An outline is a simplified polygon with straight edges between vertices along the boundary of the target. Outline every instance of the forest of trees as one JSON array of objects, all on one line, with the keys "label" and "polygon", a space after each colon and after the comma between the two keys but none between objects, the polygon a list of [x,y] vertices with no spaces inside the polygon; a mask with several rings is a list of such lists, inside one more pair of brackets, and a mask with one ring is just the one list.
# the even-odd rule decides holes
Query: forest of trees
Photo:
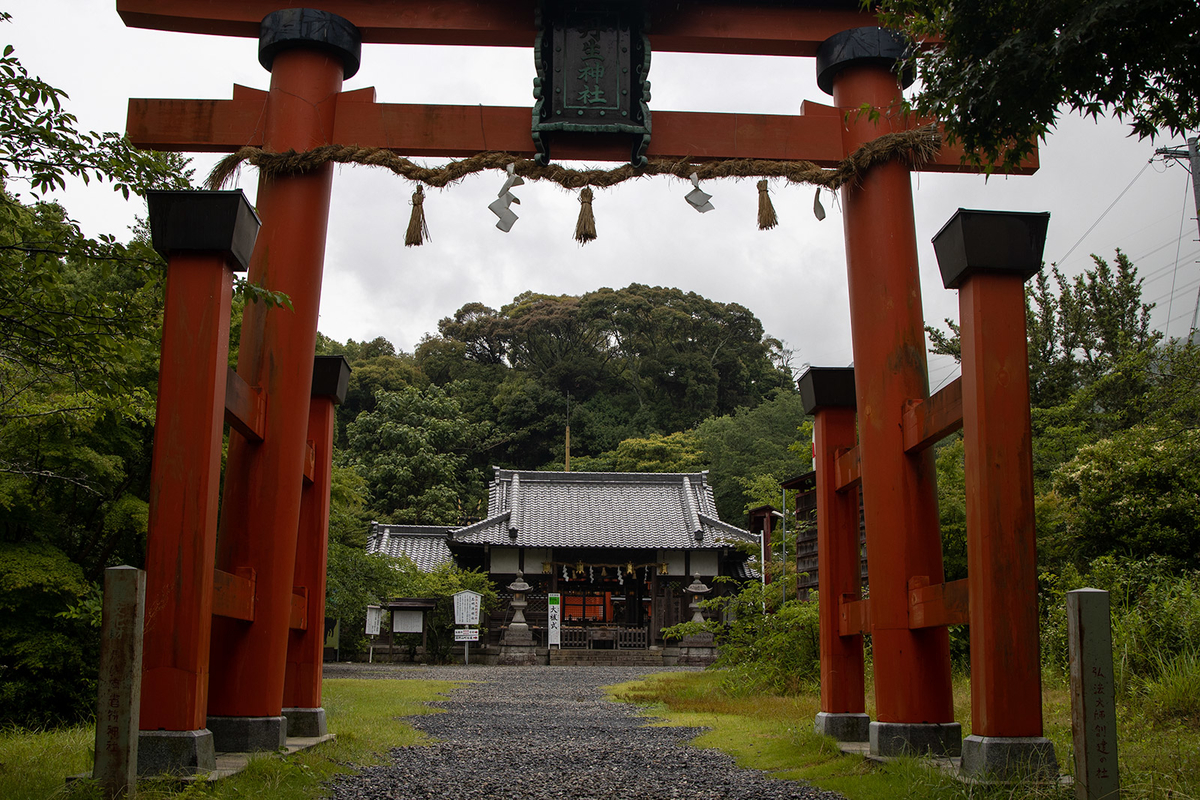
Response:
[{"label": "forest of trees", "polygon": [[[489,466],[525,469],[563,469],[566,426],[571,425],[572,469],[648,471],[714,468],[730,485],[768,473],[780,480],[803,469],[803,461],[788,454],[804,418],[781,343],[763,334],[761,323],[749,310],[678,290],[634,284],[622,290],[602,289],[579,297],[521,294],[499,311],[471,302],[440,322],[438,335],[425,337],[411,354],[399,352],[383,338],[366,343],[319,340],[320,353],[345,355],[353,369],[347,401],[339,409],[338,462],[365,480],[365,512],[377,520],[400,523],[453,524],[482,516]],[[737,489],[721,498],[721,513],[735,523],[743,517],[744,500]],[[740,459],[731,438],[754,443]]]}]

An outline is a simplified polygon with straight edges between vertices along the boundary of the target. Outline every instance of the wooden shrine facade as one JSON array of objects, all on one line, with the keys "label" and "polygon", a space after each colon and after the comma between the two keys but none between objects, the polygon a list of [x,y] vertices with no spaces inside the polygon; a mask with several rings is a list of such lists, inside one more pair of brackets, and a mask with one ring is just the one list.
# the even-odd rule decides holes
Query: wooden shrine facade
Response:
[{"label": "wooden shrine facade", "polygon": [[486,519],[458,529],[372,524],[367,551],[407,556],[424,569],[434,568],[452,554],[456,565],[487,571],[502,598],[488,625],[493,644],[497,644],[512,614],[506,588],[521,573],[533,589],[527,593],[525,614],[537,642],[544,646],[548,593],[562,595],[563,648],[643,649],[665,645],[662,629],[691,619],[685,588],[696,574],[710,586],[717,575],[744,580],[755,578],[747,565],[747,550],[757,551],[757,536],[719,520],[707,473],[607,473],[494,470]]}]

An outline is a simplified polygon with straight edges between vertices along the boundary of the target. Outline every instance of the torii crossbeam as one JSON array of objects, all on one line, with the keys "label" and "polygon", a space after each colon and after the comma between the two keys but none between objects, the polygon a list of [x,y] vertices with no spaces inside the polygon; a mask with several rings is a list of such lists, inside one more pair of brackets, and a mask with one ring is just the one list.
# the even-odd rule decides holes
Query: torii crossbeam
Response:
[{"label": "torii crossbeam", "polygon": [[[269,92],[235,86],[231,100],[130,100],[128,130],[135,145],[164,150],[230,152],[249,144],[274,153],[340,143],[385,148],[407,156],[456,157],[492,150],[533,156],[530,108],[378,104],[371,89],[342,93],[342,80],[357,69],[360,43],[532,46],[536,0],[410,2],[406,0],[326,0],[320,12],[265,0],[116,0],[126,25],[176,31],[260,38],[260,61],[272,72]],[[282,710],[300,497],[332,168],[327,164],[305,174],[260,179],[257,208],[263,220],[248,279],[290,296],[295,312],[250,305],[245,312],[238,373],[243,383],[266,394],[261,439],[231,432],[217,565],[226,575],[253,574],[253,618],[213,617],[211,665],[184,662],[172,645],[174,629],[162,623],[147,628],[146,662],[173,663],[193,708],[204,708],[220,749],[275,749],[286,731]],[[905,451],[902,414],[906,403],[929,398],[909,166],[893,161],[874,167],[855,185],[843,187],[862,484],[872,566],[871,599],[878,721],[871,724],[873,750],[885,755],[916,750],[956,753],[960,736],[953,720],[947,628],[911,625],[907,614],[910,578],[941,586],[943,573],[931,452]],[[719,114],[657,111],[647,156],[697,160],[735,158],[805,160],[831,167],[866,142],[913,125],[897,114],[854,114],[859,108],[894,109],[901,90],[894,68],[904,47],[854,0],[796,3],[697,0],[685,3],[649,3],[651,46],[661,51],[817,57],[818,84],[833,97],[833,107],[806,101],[797,115]],[[555,147],[556,159],[625,160],[629,149],[577,138]],[[922,170],[971,171],[954,148],[944,148]],[[307,15],[321,25],[283,33],[273,23],[282,14]],[[165,730],[196,730],[196,718],[162,719],[156,724]],[[825,712],[861,713],[861,675],[857,697]],[[162,695],[143,691],[143,707],[166,701]],[[1038,168],[1034,158],[1012,171],[1027,174]]]}]

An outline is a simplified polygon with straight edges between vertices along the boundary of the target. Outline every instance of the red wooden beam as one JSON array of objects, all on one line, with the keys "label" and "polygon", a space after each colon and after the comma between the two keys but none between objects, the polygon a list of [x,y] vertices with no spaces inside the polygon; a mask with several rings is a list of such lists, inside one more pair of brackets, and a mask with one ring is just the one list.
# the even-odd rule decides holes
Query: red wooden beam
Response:
[{"label": "red wooden beam", "polygon": [[252,387],[230,367],[227,374],[225,400],[225,421],[249,440],[255,442],[262,442],[265,425],[265,403],[262,390],[256,387]]},{"label": "red wooden beam", "polygon": [[254,570],[239,570],[239,574],[234,574],[217,569],[214,572],[214,592],[212,608],[212,615],[247,621],[254,621],[255,582]]},{"label": "red wooden beam", "polygon": [[[374,89],[365,89],[340,95],[332,141],[369,147],[382,147],[410,157],[461,157],[487,151],[500,151],[528,157],[537,153],[531,136],[530,108],[373,103]],[[826,168],[836,165],[846,154],[842,138],[842,114],[838,109],[806,101],[799,115],[776,115],[662,111],[653,111],[654,131],[647,155],[652,158],[699,160],[734,158],[811,161]],[[233,100],[180,100],[130,99],[126,127],[132,142],[140,148],[192,152],[232,152],[244,146],[261,146],[266,92],[235,86]],[[605,142],[603,137],[569,138],[561,135],[554,138],[553,155],[556,160],[619,161],[629,158],[627,142]],[[976,172],[962,164],[960,148],[945,148],[921,170],[932,172]],[[1036,154],[1016,172],[1030,175],[1038,166]]]},{"label": "red wooden beam", "polygon": [[963,426],[963,401],[962,381],[960,377],[926,400],[908,400],[903,415],[903,435],[905,451],[911,453],[931,446]]},{"label": "red wooden beam", "polygon": [[909,628],[914,629],[969,624],[968,579],[936,584],[931,584],[928,577],[920,576],[909,579]]},{"label": "red wooden beam", "polygon": [[314,478],[316,467],[316,454],[313,441],[309,439],[306,443],[306,447],[303,471],[303,477],[304,485],[310,485],[314,482]]},{"label": "red wooden beam", "polygon": [[853,595],[842,595],[839,604],[840,617],[839,636],[852,636],[862,634],[870,634],[872,630],[871,598],[855,599]]},{"label": "red wooden beam", "polygon": [[[814,56],[820,43],[839,31],[877,24],[874,16],[847,3],[825,3],[835,8],[813,8],[814,2],[799,7],[773,2],[730,2],[726,0],[689,0],[685,3],[656,3],[651,11],[650,38],[653,50],[758,55]],[[369,0],[331,0],[320,7],[345,18],[358,27],[364,43],[464,45],[533,47],[536,0],[440,0],[434,3]],[[260,21],[269,13],[288,6],[275,0],[117,0],[117,10],[127,26],[174,31],[258,38]]]},{"label": "red wooden beam", "polygon": [[839,492],[853,488],[861,484],[861,456],[858,446],[844,451],[837,457],[835,484]]},{"label": "red wooden beam", "polygon": [[308,597],[308,591],[306,587],[294,587],[292,596],[291,609],[289,624],[289,629],[303,631],[307,630],[307,623],[308,615],[307,611]]}]

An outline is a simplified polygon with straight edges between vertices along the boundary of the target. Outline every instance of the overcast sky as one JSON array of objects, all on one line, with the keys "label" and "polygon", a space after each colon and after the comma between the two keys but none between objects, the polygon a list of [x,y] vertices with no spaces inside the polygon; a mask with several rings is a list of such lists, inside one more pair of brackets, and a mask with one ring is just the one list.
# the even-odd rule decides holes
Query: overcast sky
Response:
[{"label": "overcast sky", "polygon": [[[637,283],[675,287],[751,308],[768,331],[796,351],[795,364],[844,365],[852,361],[841,211],[833,194],[821,194],[829,216],[821,223],[812,215],[813,188],[772,182],[772,195],[781,225],[768,233],[756,230],[757,198],[753,180],[705,182],[716,211],[699,215],[683,199],[691,185],[668,178],[645,179],[598,192],[593,203],[599,239],[581,248],[572,238],[579,206],[575,195],[551,184],[530,183],[517,189],[519,221],[508,235],[498,231],[488,207],[503,183],[499,172],[475,176],[445,190],[431,190],[424,204],[433,240],[418,248],[403,248],[413,185],[387,172],[345,165],[336,172],[319,329],[336,340],[386,338],[408,351],[443,318],[471,300],[498,308],[524,290],[565,295]],[[1188,172],[1180,165],[1152,158],[1156,146],[1183,145],[1183,140],[1137,141],[1120,123],[1067,117],[1041,150],[1041,170],[1034,176],[1013,178],[918,174],[912,176],[926,321],[957,318],[957,293],[943,289],[929,240],[958,207],[1052,212],[1045,257],[1071,275],[1091,266],[1090,253],[1111,257],[1117,246],[1132,256],[1146,280],[1144,297],[1157,303],[1153,324],[1173,336],[1187,335],[1200,281],[1196,224]],[[124,131],[128,97],[229,99],[233,83],[267,89],[270,75],[258,65],[256,40],[126,29],[110,0],[9,0],[13,22],[0,29],[28,71],[69,92],[68,106],[84,129]],[[530,105],[534,70],[531,49],[365,45],[361,70],[344,88],[376,87],[378,102]],[[813,59],[653,53],[651,109],[792,114],[804,99],[832,102],[816,85]],[[97,185],[72,187],[59,199],[88,232],[123,235],[145,206]],[[939,386],[953,376],[953,364],[931,362],[931,385]],[[257,174],[247,167],[238,184],[253,200]],[[196,155],[197,181],[206,174],[216,157]]]}]

